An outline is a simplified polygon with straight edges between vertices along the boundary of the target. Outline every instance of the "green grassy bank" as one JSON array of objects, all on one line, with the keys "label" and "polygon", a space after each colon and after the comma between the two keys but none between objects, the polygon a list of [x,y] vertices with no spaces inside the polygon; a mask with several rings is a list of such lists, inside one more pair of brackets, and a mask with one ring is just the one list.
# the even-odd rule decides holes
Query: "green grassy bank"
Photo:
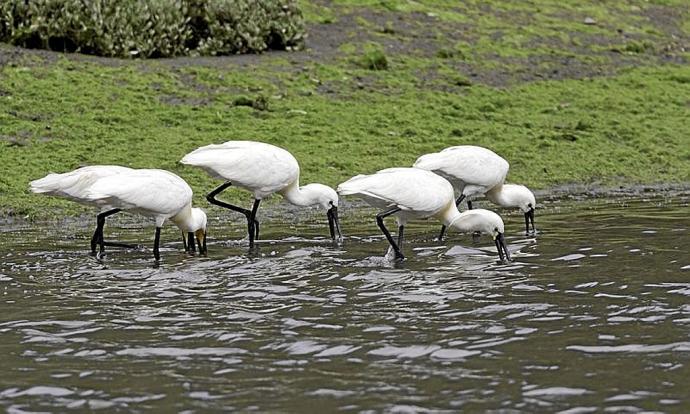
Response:
[{"label": "green grassy bank", "polygon": [[[413,41],[425,26],[415,26],[421,12],[442,27],[464,27],[452,17],[463,13],[442,2],[304,2],[313,32],[319,34],[310,51],[241,57],[136,61],[99,59],[45,52],[20,51],[0,44],[0,214],[46,219],[52,215],[85,211],[75,204],[27,193],[28,182],[49,172],[62,172],[87,164],[113,164],[170,169],[189,181],[201,206],[206,206],[203,195],[218,184],[201,171],[177,164],[182,155],[199,146],[234,139],[262,140],[287,148],[300,160],[303,181],[335,185],[355,174],[372,172],[385,167],[411,165],[420,154],[459,144],[475,144],[491,148],[511,161],[509,180],[537,188],[572,182],[614,184],[690,182],[690,68],[685,51],[674,52],[673,59],[661,59],[655,53],[610,51],[620,42],[613,38],[608,49],[599,52],[593,43],[570,51],[569,61],[606,72],[523,80],[527,74],[552,72],[558,65],[543,48],[564,49],[547,41],[529,48],[527,44],[543,35],[524,24],[504,22],[503,33],[529,31],[517,44],[497,41],[499,54],[489,51],[483,37],[501,13],[472,21],[467,31],[477,30],[477,41],[447,42],[449,34],[434,35],[429,47],[420,49]],[[647,27],[639,42],[656,51],[670,36]],[[336,32],[337,48],[321,43],[330,30]],[[234,190],[227,197],[248,201],[249,194]],[[385,70],[372,70],[371,62],[385,62]],[[545,54],[549,59],[530,62],[530,57]],[[422,10],[399,9],[412,3]],[[660,5],[673,12],[673,1]],[[688,39],[681,22],[677,29]]]}]

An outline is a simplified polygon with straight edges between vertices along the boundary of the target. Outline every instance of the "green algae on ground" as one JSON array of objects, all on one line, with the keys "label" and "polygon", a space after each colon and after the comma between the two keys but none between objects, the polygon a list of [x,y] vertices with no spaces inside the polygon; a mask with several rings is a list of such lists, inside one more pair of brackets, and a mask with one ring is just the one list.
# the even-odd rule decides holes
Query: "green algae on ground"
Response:
[{"label": "green algae on ground", "polygon": [[[87,59],[77,56],[20,52],[0,46],[0,73],[0,213],[48,219],[52,214],[84,211],[73,203],[27,193],[28,182],[49,172],[60,172],[91,164],[117,164],[170,169],[190,181],[198,204],[207,205],[202,196],[218,183],[199,170],[177,164],[182,155],[198,146],[233,139],[261,140],[288,148],[300,160],[303,182],[322,182],[333,186],[350,176],[392,166],[411,165],[420,154],[460,143],[489,146],[512,162],[508,180],[539,188],[575,182],[617,183],[690,182],[690,69],[675,51],[687,34],[665,53],[669,36],[658,34],[659,26],[650,27],[642,12],[661,7],[665,17],[683,5],[672,0],[633,3],[623,6],[591,1],[578,8],[547,0],[525,3],[493,2],[456,2],[429,0],[416,2],[339,0],[331,3],[304,0],[306,19],[322,29],[341,24],[336,41],[305,52],[212,60],[130,61]],[[361,62],[374,49],[387,61],[383,71]],[[234,201],[248,203],[248,193],[233,189],[225,196]],[[534,7],[540,10],[531,21],[525,18]],[[617,25],[634,34],[629,36],[616,32]],[[598,24],[582,23],[590,15]],[[537,80],[555,72],[554,80]],[[572,67],[588,69],[571,73]],[[672,25],[663,30],[682,30]]]},{"label": "green algae on ground", "polygon": [[[339,70],[316,64],[306,67],[307,76],[284,72],[278,82],[271,83],[266,72],[210,69],[172,70],[163,65],[124,64],[116,67],[62,59],[43,66],[6,67],[0,74],[3,173],[0,177],[3,210],[23,215],[46,215],[43,205],[68,208],[69,203],[28,194],[27,182],[51,171],[65,171],[86,164],[113,164],[170,169],[185,177],[195,189],[198,202],[216,183],[202,172],[176,163],[184,154],[198,146],[231,139],[255,139],[287,147],[301,161],[303,182],[318,181],[333,185],[355,174],[397,165],[410,165],[420,154],[452,145],[472,143],[492,148],[511,161],[510,180],[537,188],[567,182],[635,182],[690,181],[690,130],[689,119],[690,68],[673,66],[632,70],[615,77],[586,80],[570,80],[529,83],[503,90],[479,85],[448,92],[416,87],[413,80],[393,70],[374,72],[374,87],[356,88],[337,96],[297,92],[323,81],[337,81],[340,76],[355,78],[372,74],[364,69]],[[269,110],[263,111],[232,104],[238,95],[269,97]],[[235,200],[248,197],[238,191],[231,195]]]}]

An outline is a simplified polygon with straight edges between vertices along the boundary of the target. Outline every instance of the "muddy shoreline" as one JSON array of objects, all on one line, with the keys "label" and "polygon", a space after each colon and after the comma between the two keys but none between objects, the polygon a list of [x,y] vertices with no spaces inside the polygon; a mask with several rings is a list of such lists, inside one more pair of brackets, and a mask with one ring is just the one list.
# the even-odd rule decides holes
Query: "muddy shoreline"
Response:
[{"label": "muddy shoreline", "polygon": [[[575,183],[558,185],[545,189],[533,190],[539,204],[545,201],[550,203],[562,200],[582,200],[612,198],[647,198],[670,197],[690,197],[690,182],[685,183],[665,183],[621,185],[616,187],[593,184],[583,184]],[[94,214],[85,213],[78,215],[69,215],[61,218],[49,219],[41,218],[34,220],[12,215],[0,215],[0,223],[3,232],[13,231],[31,225],[50,225],[62,227],[91,227],[94,220]],[[321,211],[315,208],[306,209],[290,205],[278,196],[268,198],[261,212],[262,220],[267,222],[278,221],[287,221],[295,219],[306,220],[313,218],[317,218],[321,215]],[[228,213],[212,206],[200,205],[212,219],[219,218],[225,221],[244,221],[243,217],[233,213]],[[344,207],[341,211],[341,216],[348,217],[350,209],[372,208],[359,199],[349,197],[340,201]],[[139,223],[146,227],[146,219],[139,218],[135,215],[124,214],[117,217],[116,222],[125,225],[135,225]],[[502,210],[510,214],[512,210],[493,208],[487,201],[487,205],[482,207],[492,210]],[[479,198],[483,205],[485,199]]]}]

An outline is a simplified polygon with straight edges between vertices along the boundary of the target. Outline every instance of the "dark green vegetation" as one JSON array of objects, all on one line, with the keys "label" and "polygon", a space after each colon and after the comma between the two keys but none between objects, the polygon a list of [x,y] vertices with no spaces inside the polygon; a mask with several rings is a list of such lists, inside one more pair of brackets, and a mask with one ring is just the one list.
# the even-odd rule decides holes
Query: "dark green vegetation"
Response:
[{"label": "dark green vegetation", "polygon": [[20,46],[70,52],[75,51],[102,56],[135,57],[163,57],[193,54],[209,55],[258,52],[268,49],[283,49],[301,45],[305,33],[301,13],[293,0],[103,0],[4,0],[0,5],[0,40]]},{"label": "dark green vegetation", "polygon": [[[585,2],[576,8],[556,1],[510,2],[457,2],[436,0],[414,1],[301,1],[309,34],[306,51],[214,58],[126,61],[0,48],[0,207],[4,213],[43,218],[56,210],[42,210],[43,205],[81,211],[74,204],[27,193],[27,182],[51,171],[63,172],[82,165],[114,163],[136,167],[156,167],[174,170],[190,182],[202,207],[204,194],[218,184],[201,171],[176,164],[185,153],[201,145],[233,139],[261,140],[282,146],[294,153],[302,165],[302,183],[317,181],[333,185],[353,175],[392,166],[409,166],[420,154],[460,143],[489,146],[512,162],[508,180],[537,188],[572,182],[612,185],[690,181],[690,68],[687,64],[690,33],[688,10],[681,1]],[[249,202],[247,192],[233,191],[227,196]]]}]

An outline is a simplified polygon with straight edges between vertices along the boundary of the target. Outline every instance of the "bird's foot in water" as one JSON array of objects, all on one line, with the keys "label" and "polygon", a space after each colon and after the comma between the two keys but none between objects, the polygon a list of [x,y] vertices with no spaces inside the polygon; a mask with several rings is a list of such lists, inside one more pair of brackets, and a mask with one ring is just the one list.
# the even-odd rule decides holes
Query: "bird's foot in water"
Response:
[{"label": "bird's foot in water", "polygon": [[[145,246],[138,244],[129,244],[125,243],[104,241],[103,244],[104,247],[112,247],[125,249],[136,250],[141,250],[145,248]],[[100,251],[90,251],[90,255],[95,257],[96,259],[101,260],[106,257],[106,253],[105,249]]]},{"label": "bird's foot in water", "polygon": [[477,231],[477,232],[472,233],[472,238],[474,243],[479,243],[480,241],[480,239],[481,233]]},{"label": "bird's foot in water", "polygon": [[[144,247],[143,245],[135,244],[129,244],[117,242],[112,242],[104,241],[103,244],[104,247],[112,247],[128,249],[139,250],[143,249]],[[105,256],[105,251],[98,252],[93,249],[90,253],[91,255],[96,257],[101,256]]]},{"label": "bird's foot in water", "polygon": [[137,249],[141,249],[144,247],[142,245],[134,244],[130,244],[115,242],[104,242],[104,246],[107,247],[115,247],[127,249],[134,249],[139,250]]},{"label": "bird's foot in water", "polygon": [[389,247],[385,255],[386,260],[390,261],[391,262],[401,262],[405,260],[405,258],[402,254],[395,251],[392,246],[389,246]]}]

